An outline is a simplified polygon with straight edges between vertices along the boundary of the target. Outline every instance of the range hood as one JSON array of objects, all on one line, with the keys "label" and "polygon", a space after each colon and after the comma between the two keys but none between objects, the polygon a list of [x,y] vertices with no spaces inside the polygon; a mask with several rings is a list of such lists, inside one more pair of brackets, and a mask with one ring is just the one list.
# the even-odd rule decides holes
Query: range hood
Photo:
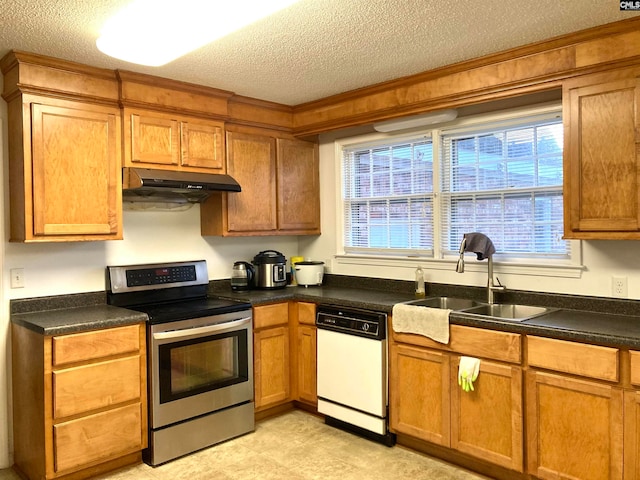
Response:
[{"label": "range hood", "polygon": [[223,174],[214,174],[183,172],[165,170],[124,167],[123,172],[123,200],[133,202],[197,203],[203,202],[213,191],[241,192],[241,187],[231,176]]}]

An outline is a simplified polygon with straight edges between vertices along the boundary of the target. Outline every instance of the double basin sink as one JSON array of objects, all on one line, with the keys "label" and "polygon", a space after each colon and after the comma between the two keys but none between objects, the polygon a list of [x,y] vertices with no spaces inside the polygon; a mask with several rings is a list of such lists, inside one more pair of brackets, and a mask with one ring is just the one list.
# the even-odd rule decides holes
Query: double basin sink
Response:
[{"label": "double basin sink", "polygon": [[408,301],[404,303],[410,305],[453,310],[454,312],[486,319],[520,322],[528,320],[558,310],[553,308],[515,304],[490,304],[468,299],[442,296],[440,297],[431,297]]}]

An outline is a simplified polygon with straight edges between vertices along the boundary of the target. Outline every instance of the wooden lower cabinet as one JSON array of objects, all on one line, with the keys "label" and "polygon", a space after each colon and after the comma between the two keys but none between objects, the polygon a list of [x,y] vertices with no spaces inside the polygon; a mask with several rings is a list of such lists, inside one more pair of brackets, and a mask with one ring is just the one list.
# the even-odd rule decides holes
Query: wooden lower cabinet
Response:
[{"label": "wooden lower cabinet", "polygon": [[526,392],[528,443],[528,472],[542,479],[570,478],[575,479],[622,479],[623,433],[623,393],[622,389],[603,383],[533,370],[528,370],[526,378]]},{"label": "wooden lower cabinet", "polygon": [[[403,434],[465,454],[516,472],[524,472],[523,387],[521,361],[520,335],[454,325],[450,328],[450,342],[445,345],[422,336],[392,332],[390,346],[390,427],[393,432]],[[480,372],[472,391],[464,392],[457,383],[458,367],[462,354],[480,358]]]},{"label": "wooden lower cabinet", "polygon": [[254,318],[254,368],[255,402],[256,411],[263,411],[295,400],[312,407],[317,406],[316,369],[316,335],[315,318],[316,304],[306,302],[283,302],[256,306],[253,310]]},{"label": "wooden lower cabinet", "polygon": [[303,402],[312,406],[317,406],[317,330],[315,326],[316,304],[304,302],[297,302],[292,305],[292,316],[294,328],[292,332],[292,374],[293,398],[298,401]]},{"label": "wooden lower cabinet", "polygon": [[452,369],[451,412],[451,447],[457,450],[512,470],[523,471],[523,413],[522,398],[523,392],[522,371],[519,366],[507,365],[485,360],[481,360],[479,377],[474,384],[474,391],[464,392],[457,384],[458,356]]},{"label": "wooden lower cabinet", "polygon": [[629,351],[630,365],[630,389],[624,392],[624,478],[633,480],[640,479],[640,351]]},{"label": "wooden lower cabinet", "polygon": [[254,376],[255,406],[256,410],[261,410],[287,402],[291,400],[290,377],[290,354],[288,302],[253,307],[254,321]]},{"label": "wooden lower cabinet", "polygon": [[624,478],[627,480],[633,480],[640,479],[640,391],[624,391]]},{"label": "wooden lower cabinet", "polygon": [[147,445],[146,348],[146,324],[137,324],[59,336],[46,336],[12,323],[12,347],[14,430],[14,456],[15,468],[23,477],[34,480],[66,478],[83,479],[141,460],[141,452]]},{"label": "wooden lower cabinet", "polygon": [[272,406],[290,400],[289,365],[289,327],[276,327],[254,333],[255,370],[254,374],[255,390],[255,409]]},{"label": "wooden lower cabinet", "polygon": [[445,353],[404,345],[393,344],[390,349],[390,428],[397,433],[402,433],[443,446],[450,446],[450,356]]},{"label": "wooden lower cabinet", "polygon": [[482,360],[479,377],[474,384],[474,391],[463,392],[457,383],[457,369],[460,357],[446,352],[435,351],[406,345],[394,344],[391,348],[391,360],[390,387],[391,395],[390,422],[393,432],[402,433],[446,447],[452,448],[464,453],[516,471],[523,471],[522,376],[520,367]]}]

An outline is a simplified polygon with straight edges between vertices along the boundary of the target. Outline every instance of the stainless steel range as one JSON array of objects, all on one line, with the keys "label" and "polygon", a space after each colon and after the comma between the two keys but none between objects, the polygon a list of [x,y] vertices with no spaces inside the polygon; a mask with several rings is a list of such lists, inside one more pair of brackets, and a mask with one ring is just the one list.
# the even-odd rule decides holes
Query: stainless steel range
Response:
[{"label": "stainless steel range", "polygon": [[149,420],[149,445],[143,456],[146,463],[155,466],[195,451],[254,430],[252,313],[250,304],[207,297],[208,277],[206,261],[199,261],[107,267],[108,303],[146,313],[149,317],[147,331]]}]

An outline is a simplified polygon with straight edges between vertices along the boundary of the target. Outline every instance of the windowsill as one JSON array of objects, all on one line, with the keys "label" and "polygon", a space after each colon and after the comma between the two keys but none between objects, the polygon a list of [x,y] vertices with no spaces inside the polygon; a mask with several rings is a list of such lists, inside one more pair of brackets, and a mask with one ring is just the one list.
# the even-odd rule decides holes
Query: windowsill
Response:
[{"label": "windowsill", "polygon": [[[432,270],[455,271],[457,259],[448,259],[438,260],[420,257],[409,257],[387,258],[373,256],[349,254],[351,255],[334,255],[334,265],[343,265],[408,268],[415,269],[416,261],[424,268]],[[502,262],[494,259],[494,274],[499,274],[569,278],[579,278],[586,269],[583,265],[565,264],[540,264],[536,265],[514,262]],[[476,260],[470,255],[468,261],[465,261],[465,270],[471,272],[486,272],[488,262]]]}]

